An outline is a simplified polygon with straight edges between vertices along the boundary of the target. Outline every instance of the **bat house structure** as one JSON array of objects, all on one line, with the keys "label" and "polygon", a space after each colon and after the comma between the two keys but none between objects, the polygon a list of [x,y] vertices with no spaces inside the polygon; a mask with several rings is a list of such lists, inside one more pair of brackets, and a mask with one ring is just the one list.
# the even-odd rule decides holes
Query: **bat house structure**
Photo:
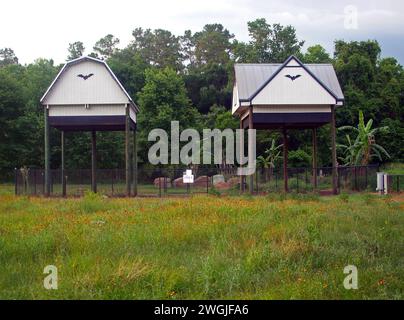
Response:
[{"label": "bat house structure", "polygon": [[[334,69],[331,64],[304,64],[292,55],[282,64],[235,64],[235,80],[233,92],[233,98],[232,113],[240,118],[240,129],[252,129],[281,130],[283,137],[283,160],[284,190],[288,193],[288,172],[287,168],[288,154],[288,129],[312,130],[312,167],[314,187],[317,187],[317,128],[330,123],[331,127],[332,184],[334,194],[338,194],[338,177],[336,147],[335,109],[344,104],[344,97]],[[249,189],[253,192],[253,177],[250,176]]]},{"label": "bat house structure", "polygon": [[45,128],[45,195],[50,196],[50,126],[58,129],[61,133],[61,163],[63,195],[66,195],[64,137],[65,132],[83,131],[91,132],[91,183],[93,192],[97,192],[96,165],[97,156],[96,131],[125,131],[126,190],[127,197],[131,195],[132,185],[134,196],[137,192],[137,162],[136,139],[136,116],[139,111],[137,106],[109,67],[104,61],[90,57],[81,57],[66,63],[47,90],[40,101],[44,108]]}]

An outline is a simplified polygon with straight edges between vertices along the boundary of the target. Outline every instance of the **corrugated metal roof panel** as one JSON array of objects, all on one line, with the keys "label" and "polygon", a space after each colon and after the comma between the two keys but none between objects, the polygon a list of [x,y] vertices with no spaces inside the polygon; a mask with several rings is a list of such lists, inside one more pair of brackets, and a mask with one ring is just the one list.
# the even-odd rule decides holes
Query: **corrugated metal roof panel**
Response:
[{"label": "corrugated metal roof panel", "polygon": [[[235,73],[240,100],[248,100],[283,64],[235,64]],[[306,67],[330,90],[340,99],[345,99],[343,94],[333,66],[330,64],[305,64]]]}]

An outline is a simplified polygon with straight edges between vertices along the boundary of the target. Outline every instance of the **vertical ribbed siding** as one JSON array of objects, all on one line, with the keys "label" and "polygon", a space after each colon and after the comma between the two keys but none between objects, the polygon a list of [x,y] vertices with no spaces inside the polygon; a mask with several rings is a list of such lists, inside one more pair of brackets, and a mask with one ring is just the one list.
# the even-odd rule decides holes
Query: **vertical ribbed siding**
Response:
[{"label": "vertical ribbed siding", "polygon": [[[70,66],[69,65],[56,82],[43,102],[44,104],[55,105],[84,104],[123,104],[128,103],[128,98],[108,70],[104,64],[89,60],[84,60],[81,62]],[[86,80],[77,76],[80,74],[87,75],[91,74],[95,74]]]}]

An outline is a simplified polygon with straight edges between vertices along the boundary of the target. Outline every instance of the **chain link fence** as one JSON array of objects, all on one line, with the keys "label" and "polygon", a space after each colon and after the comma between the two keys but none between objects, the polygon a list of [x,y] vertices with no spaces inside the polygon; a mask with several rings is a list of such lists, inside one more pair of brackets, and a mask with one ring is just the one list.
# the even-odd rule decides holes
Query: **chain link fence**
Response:
[{"label": "chain link fence", "polygon": [[[237,176],[237,168],[202,167],[193,169],[194,183],[190,184],[184,184],[183,177],[186,168],[139,168],[138,173],[137,195],[147,197],[184,196],[193,194],[222,193],[233,195],[240,194],[240,186],[246,193],[249,188],[250,178]],[[310,168],[288,168],[288,188],[290,192],[305,193],[326,191],[332,189],[332,168],[328,167],[316,168],[317,176],[317,187],[314,182],[314,170]],[[338,184],[340,191],[375,191],[377,184],[376,174],[379,166],[338,167]],[[35,168],[23,168],[14,170],[15,195],[43,195],[45,191],[44,178],[44,170]],[[96,171],[97,192],[104,195],[115,197],[126,196],[126,180],[125,169],[100,169]],[[258,168],[253,177],[253,187],[255,193],[260,194],[282,192],[284,188],[284,182],[283,171],[279,169],[268,169]],[[64,170],[66,195],[70,197],[80,197],[91,190],[91,169],[86,169]],[[62,170],[51,170],[51,196],[63,196]],[[400,192],[404,179],[398,177],[391,182]]]}]

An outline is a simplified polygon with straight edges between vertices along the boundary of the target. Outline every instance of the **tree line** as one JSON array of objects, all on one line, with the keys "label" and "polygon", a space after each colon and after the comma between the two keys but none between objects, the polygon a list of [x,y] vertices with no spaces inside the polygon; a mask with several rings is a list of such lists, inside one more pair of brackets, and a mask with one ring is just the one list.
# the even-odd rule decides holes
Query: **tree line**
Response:
[{"label": "tree line", "polygon": [[[249,42],[238,41],[234,35],[220,23],[205,25],[202,30],[195,32],[187,30],[180,37],[167,30],[135,28],[132,33],[133,39],[124,49],[118,49],[119,39],[110,34],[95,43],[89,55],[105,60],[141,109],[138,116],[139,154],[141,165],[147,166],[147,136],[150,130],[156,128],[169,129],[171,120],[178,120],[183,127],[204,128],[238,128],[238,121],[230,113],[234,78],[233,63],[281,63],[291,55],[295,55],[305,63],[333,63],[346,99],[344,106],[337,109],[337,126],[356,126],[361,110],[366,119],[372,119],[374,126],[388,127],[375,137],[389,153],[389,161],[402,162],[404,158],[404,134],[403,117],[404,95],[404,69],[394,57],[381,58],[381,47],[376,40],[346,42],[337,39],[332,57],[321,45],[313,45],[303,50],[305,41],[298,38],[294,27],[268,23],[264,18],[248,22]],[[41,58],[32,63],[22,65],[11,48],[0,49],[0,171],[5,172],[16,167],[27,166],[43,167],[43,109],[38,101],[63,65],[56,65],[52,59]],[[99,139],[99,168],[124,168],[124,146],[122,133],[102,132]],[[90,164],[90,138],[88,133],[68,133],[66,139],[66,168],[88,168]],[[310,165],[311,131],[294,131],[290,133],[291,165]],[[319,165],[330,165],[330,142],[329,125],[319,129]],[[280,142],[280,137],[277,132],[259,131],[257,138],[257,154],[263,156],[274,140]],[[51,131],[52,166],[56,168],[60,166],[60,136],[55,129]],[[85,46],[81,41],[69,44],[66,60],[75,59],[85,54]],[[345,143],[345,132],[338,135],[339,144]]]}]

